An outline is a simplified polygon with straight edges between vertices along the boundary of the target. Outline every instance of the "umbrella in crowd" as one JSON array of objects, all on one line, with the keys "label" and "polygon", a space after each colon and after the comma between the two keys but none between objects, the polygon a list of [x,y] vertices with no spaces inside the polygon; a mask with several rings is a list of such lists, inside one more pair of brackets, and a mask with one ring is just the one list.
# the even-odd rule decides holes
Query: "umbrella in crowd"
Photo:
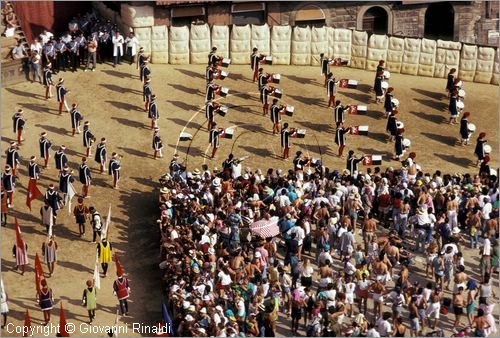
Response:
[{"label": "umbrella in crowd", "polygon": [[277,224],[279,219],[278,217],[273,217],[268,220],[264,219],[255,222],[250,225],[250,229],[253,234],[262,238],[267,238],[276,236],[280,233],[279,228]]}]

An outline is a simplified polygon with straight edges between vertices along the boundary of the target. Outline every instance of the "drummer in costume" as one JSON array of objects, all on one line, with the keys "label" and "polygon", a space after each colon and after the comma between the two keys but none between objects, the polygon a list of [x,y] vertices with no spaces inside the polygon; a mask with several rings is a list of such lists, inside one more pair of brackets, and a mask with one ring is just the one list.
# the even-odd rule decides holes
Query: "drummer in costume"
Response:
[{"label": "drummer in costume", "polygon": [[50,322],[51,310],[52,310],[54,301],[53,296],[53,292],[51,288],[49,288],[46,279],[42,279],[40,283],[41,285],[40,291],[38,292],[36,297],[40,307],[43,313],[44,319],[44,324],[42,325],[46,325]]},{"label": "drummer in costume", "polygon": [[143,84],[145,80],[150,77],[151,71],[149,68],[149,61],[148,57],[145,57],[143,63],[143,64],[140,69],[140,79]]},{"label": "drummer in costume", "polygon": [[343,127],[343,124],[340,124],[337,128],[335,134],[335,142],[339,147],[338,153],[338,157],[342,157],[343,155],[343,151],[345,147],[346,135],[350,132],[350,128],[348,127]]},{"label": "drummer in costume", "polygon": [[212,128],[209,132],[209,143],[211,144],[212,148],[212,153],[211,158],[214,158],[217,150],[220,146],[219,138],[223,135],[224,131],[217,128],[217,123],[213,121]]},{"label": "drummer in costume", "polygon": [[55,224],[57,215],[57,212],[60,208],[61,203],[62,199],[59,194],[55,189],[55,188],[54,184],[50,183],[48,189],[44,196],[44,198],[52,209],[53,215],[53,224]]},{"label": "drummer in costume", "polygon": [[207,84],[214,80],[214,75],[215,75],[217,71],[217,67],[215,66],[208,65],[206,68],[206,74],[205,72],[206,80]]},{"label": "drummer in costume", "polygon": [[72,108],[70,111],[71,122],[72,128],[72,136],[76,135],[74,134],[76,133],[80,134],[81,133],[80,128],[81,121],[83,120],[83,117],[80,111],[76,108],[79,106],[75,103],[73,105],[72,103]]},{"label": "drummer in costume", "polygon": [[145,48],[141,47],[139,49],[137,61],[136,65],[136,69],[142,69],[143,64],[144,66],[144,62],[146,58],[146,57],[144,53],[144,49]]},{"label": "drummer in costume", "polygon": [[156,101],[156,96],[154,93],[151,97],[151,100],[149,104],[148,116],[151,120],[151,127],[153,130],[156,126],[157,128],[157,122],[159,118],[159,112],[158,107]]},{"label": "drummer in costume", "polygon": [[219,86],[217,84],[213,83],[213,80],[207,84],[206,93],[205,102],[208,102],[215,99],[215,96],[216,92],[219,88]]},{"label": "drummer in costume", "polygon": [[384,81],[383,72],[384,71],[378,71],[377,74],[376,79],[375,77],[374,89],[376,97],[376,103],[380,103],[382,99],[384,96],[384,92],[382,86],[382,82]]},{"label": "drummer in costume", "polygon": [[398,129],[397,132],[395,139],[395,155],[394,159],[398,161],[400,161],[403,154],[405,150],[405,147],[403,143],[404,142],[404,138],[403,133],[404,133],[404,129]]},{"label": "drummer in costume", "polygon": [[469,129],[468,117],[470,116],[470,112],[465,112],[462,117],[460,121],[460,131],[461,141],[461,145],[468,145],[470,137],[471,132]]},{"label": "drummer in costume", "polygon": [[154,152],[154,159],[156,159],[158,154],[159,159],[163,157],[162,152],[162,150],[163,146],[161,138],[159,134],[159,128],[155,126],[154,131],[152,145]]},{"label": "drummer in costume", "polygon": [[66,196],[68,192],[68,186],[73,183],[74,183],[74,178],[72,174],[73,173],[72,169],[70,172],[70,168],[66,165],[63,169],[64,170],[60,173],[59,182],[59,190],[62,194],[62,198],[64,202],[66,200]]},{"label": "drummer in costume", "polygon": [[292,131],[290,131],[288,127],[289,127],[288,123],[284,123],[283,127],[281,131],[281,146],[283,150],[283,159],[288,159],[289,155],[289,151],[291,144]]},{"label": "drummer in costume", "polygon": [[95,136],[91,133],[90,129],[90,123],[91,122],[87,121],[84,123],[83,140],[83,145],[86,149],[86,155],[87,157],[91,156],[91,149],[92,145],[96,140]]},{"label": "drummer in costume", "polygon": [[61,173],[65,165],[67,165],[68,161],[67,157],[65,153],[66,146],[65,145],[61,145],[58,151],[56,151],[55,156],[54,154],[56,169],[58,169]]},{"label": "drummer in costume", "polygon": [[151,80],[150,78],[146,78],[144,82],[143,89],[143,102],[145,102],[145,108],[144,108],[146,112],[148,111],[150,100],[152,94],[152,90],[150,84],[151,84]]},{"label": "drummer in costume", "polygon": [[220,107],[218,103],[214,101],[209,101],[206,105],[205,113],[207,120],[208,124],[207,125],[207,130],[211,131],[213,123],[215,123],[215,115],[219,107]]},{"label": "drummer in costume", "polygon": [[273,124],[273,135],[281,133],[280,132],[280,123],[282,119],[281,115],[284,113],[284,108],[279,105],[278,104],[278,99],[274,98],[271,107],[271,112],[270,117],[271,115],[271,121]]},{"label": "drummer in costume", "polygon": [[53,85],[51,63],[48,63],[45,68],[43,74],[43,83],[45,87],[45,99],[47,100],[52,97],[52,88],[54,84]]},{"label": "drummer in costume", "polygon": [[338,83],[333,76],[333,72],[329,72],[327,77],[328,77],[326,84],[327,93],[328,101],[328,107],[330,107],[334,105],[335,101],[335,97],[337,92],[337,88],[336,87]]},{"label": "drummer in costume", "polygon": [[39,140],[40,158],[41,156],[44,160],[44,169],[50,168],[48,167],[48,163],[50,156],[50,150],[52,146],[52,145],[51,141],[47,139],[47,132],[43,132],[39,135],[41,136]]},{"label": "drummer in costume", "polygon": [[118,183],[120,179],[120,173],[121,167],[120,163],[118,159],[119,155],[115,152],[113,152],[112,155],[111,159],[109,163],[108,174],[112,176],[113,178],[113,189],[119,188],[118,187]]},{"label": "drummer in costume", "polygon": [[340,100],[335,101],[334,116],[337,129],[341,124],[343,124],[345,121],[345,107],[342,106]]},{"label": "drummer in costume", "polygon": [[487,142],[486,138],[486,134],[485,132],[481,132],[478,137],[474,153],[476,154],[477,160],[476,166],[478,166],[483,160],[486,155],[484,148]]},{"label": "drummer in costume", "polygon": [[10,166],[12,169],[13,175],[16,176],[17,165],[18,166],[20,162],[20,158],[19,153],[17,148],[17,144],[14,140],[10,142],[10,146],[6,151],[6,164]]},{"label": "drummer in costume", "polygon": [[59,114],[62,114],[62,109],[63,105],[64,105],[68,112],[70,110],[65,99],[65,96],[70,92],[64,86],[64,79],[60,78],[58,83],[56,86],[57,101],[59,102]]},{"label": "drummer in costume", "polygon": [[394,108],[392,101],[393,97],[392,91],[393,93],[394,89],[393,87],[389,87],[386,92],[385,97],[384,105],[385,113],[385,117],[388,117],[393,110]]},{"label": "drummer in costume", "polygon": [[320,59],[321,75],[325,76],[324,77],[324,86],[325,88],[328,80],[328,75],[330,72],[330,61],[331,61],[328,57],[323,54],[325,53],[321,53],[320,55]]},{"label": "drummer in costume", "polygon": [[87,164],[87,157],[82,157],[82,161],[79,167],[79,180],[82,185],[82,196],[83,198],[90,197],[88,194],[92,179],[91,175],[91,171],[88,165]]},{"label": "drummer in costume", "polygon": [[102,137],[100,142],[97,146],[95,157],[95,161],[100,165],[100,173],[103,174],[105,170],[107,158],[106,143],[106,138]]},{"label": "drummer in costume", "polygon": [[258,78],[259,65],[261,58],[256,47],[254,47],[252,53],[250,57],[250,62],[251,68],[253,71],[253,80],[251,81],[255,82]]},{"label": "drummer in costume", "polygon": [[263,115],[267,115],[269,112],[269,108],[268,97],[271,93],[272,91],[270,87],[267,84],[260,88],[260,100],[263,105]]},{"label": "drummer in costume", "polygon": [[479,174],[480,176],[484,174],[487,176],[491,175],[491,169],[489,165],[490,157],[489,155],[486,155],[480,165]]},{"label": "drummer in costume", "polygon": [[40,176],[40,169],[37,163],[36,162],[36,156],[31,156],[30,161],[28,165],[28,175],[30,180],[39,180]]},{"label": "drummer in costume", "polygon": [[362,157],[358,158],[357,159],[354,155],[354,151],[352,150],[351,149],[348,153],[348,155],[346,169],[348,169],[351,175],[353,176],[357,175],[358,171],[358,164],[364,160],[364,154]]},{"label": "drummer in costume", "polygon": [[24,140],[23,138],[22,138],[25,127],[26,120],[24,118],[22,109],[20,109],[12,116],[13,122],[13,130],[17,135],[17,141],[20,146]]},{"label": "drummer in costume", "polygon": [[455,78],[456,68],[452,68],[448,74],[447,77],[446,91],[448,92],[448,95],[449,97],[454,90],[454,84]]},{"label": "drummer in costume", "polygon": [[7,165],[6,165],[3,173],[2,174],[2,185],[4,189],[7,194],[7,208],[11,208],[12,207],[13,199],[13,194],[16,183],[16,176],[12,174],[11,166]]},{"label": "drummer in costume", "polygon": [[379,63],[376,69],[376,74],[378,74],[380,72],[384,72],[385,70],[385,61],[383,60],[379,60]]},{"label": "drummer in costume", "polygon": [[397,122],[398,122],[397,118],[398,110],[394,110],[389,114],[387,122],[386,129],[386,130],[389,135],[388,142],[393,142],[397,134],[398,128]]},{"label": "drummer in costume", "polygon": [[449,108],[450,115],[449,124],[455,124],[457,123],[458,111],[457,105],[458,95],[458,90],[457,92],[456,90],[452,92],[450,98]]},{"label": "drummer in costume", "polygon": [[219,59],[216,54],[217,48],[218,47],[212,47],[211,51],[208,55],[208,65],[211,66],[215,66],[217,63]]},{"label": "drummer in costume", "polygon": [[266,86],[269,81],[270,77],[270,75],[264,72],[264,70],[262,67],[258,69],[259,73],[258,78],[258,88],[260,91],[262,87]]}]

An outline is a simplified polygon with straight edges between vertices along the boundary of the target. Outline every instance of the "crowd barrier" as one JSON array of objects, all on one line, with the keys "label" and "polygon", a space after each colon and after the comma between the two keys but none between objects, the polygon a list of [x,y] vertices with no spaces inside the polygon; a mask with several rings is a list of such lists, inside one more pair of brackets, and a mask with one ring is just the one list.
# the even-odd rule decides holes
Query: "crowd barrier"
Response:
[{"label": "crowd barrier", "polygon": [[468,81],[499,84],[499,74],[498,49],[450,41],[409,38],[374,34],[369,36],[366,32],[342,28],[320,27],[252,25],[238,26],[214,25],[210,27],[206,24],[177,27],[155,26],[154,9],[149,5],[134,6],[122,3],[120,13],[114,12],[101,3],[94,2],[95,9],[104,17],[117,23],[118,27],[124,31],[133,30],[146,53],[150,53],[154,63],[189,64],[204,64],[212,46],[217,46],[217,54],[224,57],[230,57],[233,64],[249,64],[252,48],[257,47],[260,53],[273,56],[273,64],[288,65],[319,65],[319,54],[324,53],[331,58],[339,58],[349,61],[348,66],[359,69],[374,70],[381,59],[386,60],[386,68],[393,73],[445,78],[451,68],[457,68],[459,78]]}]

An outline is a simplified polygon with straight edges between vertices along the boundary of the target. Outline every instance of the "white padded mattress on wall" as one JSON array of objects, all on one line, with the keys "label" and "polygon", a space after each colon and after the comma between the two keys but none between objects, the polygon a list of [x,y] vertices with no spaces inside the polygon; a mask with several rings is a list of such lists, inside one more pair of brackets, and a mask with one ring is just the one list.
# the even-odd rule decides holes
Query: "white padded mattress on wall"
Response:
[{"label": "white padded mattress on wall", "polygon": [[211,49],[210,30],[208,24],[204,24],[202,25],[191,25],[190,33],[189,37],[190,47],[190,63],[195,64],[207,64],[208,60],[208,55]]},{"label": "white padded mattress on wall", "polygon": [[495,58],[495,49],[491,47],[478,47],[476,69],[474,77],[474,82],[489,83],[491,82],[492,77]]},{"label": "white padded mattress on wall", "polygon": [[318,28],[319,27],[312,27],[311,32],[311,65],[319,65],[320,61],[320,54],[325,52],[325,55],[329,55],[328,40],[328,31],[326,26]]},{"label": "white padded mattress on wall", "polygon": [[469,81],[473,81],[474,76],[476,68],[477,52],[477,45],[471,45],[463,44],[460,57],[460,63],[458,76],[463,80]]},{"label": "white padded mattress on wall", "polygon": [[404,74],[417,75],[418,71],[418,66],[421,44],[421,39],[413,38],[405,38],[405,48],[403,53],[403,57],[401,71]]},{"label": "white padded mattress on wall", "polygon": [[461,42],[446,41],[437,39],[437,44],[436,57],[435,62],[434,77],[446,78],[450,70],[455,67],[458,71],[460,58]]},{"label": "white padded mattress on wall", "polygon": [[273,57],[273,64],[280,64],[289,65],[291,57],[291,38],[292,30],[291,26],[272,26],[271,31],[271,42],[270,40],[271,48],[271,54]]},{"label": "white padded mattress on wall", "polygon": [[382,35],[372,34],[369,39],[368,44],[366,67],[367,70],[376,70],[378,64],[380,60],[386,61],[387,57],[387,52],[389,44],[389,39],[386,35]]},{"label": "white padded mattress on wall", "polygon": [[224,25],[213,25],[211,33],[211,47],[217,47],[217,55],[224,57],[229,57],[229,43],[230,31],[228,26]]},{"label": "white padded mattress on wall", "polygon": [[335,58],[341,58],[349,61],[349,65],[351,66],[351,54],[352,34],[352,30],[348,29],[340,28],[333,28],[333,52],[328,56]]},{"label": "white padded mattress on wall", "polygon": [[144,5],[142,6],[131,6],[127,4],[121,4],[120,12],[123,22],[127,25],[134,28],[139,27],[149,27],[154,26],[154,10],[153,6]]},{"label": "white padded mattress on wall", "polygon": [[437,44],[435,40],[432,40],[423,38],[421,43],[421,47],[419,59],[418,75],[433,77],[434,75],[434,70],[436,51]]},{"label": "white padded mattress on wall", "polygon": [[366,65],[367,52],[368,36],[367,32],[363,31],[352,31],[351,58],[350,67],[362,69],[365,69]]},{"label": "white padded mattress on wall", "polygon": [[311,30],[310,26],[302,27],[297,26],[293,28],[292,36],[291,51],[291,64],[296,65],[310,65],[311,61]]},{"label": "white padded mattress on wall", "polygon": [[169,64],[189,64],[190,60],[189,47],[189,30],[188,26],[183,26],[179,27],[172,26],[170,27],[169,42]]},{"label": "white padded mattress on wall", "polygon": [[258,48],[260,54],[270,55],[270,30],[269,25],[266,24],[262,25],[251,25],[251,36],[252,46],[251,44],[252,50],[254,47]]},{"label": "white padded mattress on wall", "polygon": [[150,53],[152,49],[151,48],[151,38],[152,34],[151,27],[144,27],[140,28],[134,28],[135,37],[136,36],[139,42],[140,47],[143,47],[146,54]]},{"label": "white padded mattress on wall", "polygon": [[495,54],[494,61],[492,77],[491,82],[493,84],[499,85],[499,52],[497,47]]},{"label": "white padded mattress on wall", "polygon": [[153,26],[151,33],[152,33],[151,38],[151,57],[153,63],[168,63],[168,30],[167,26],[163,25],[164,26]]},{"label": "white padded mattress on wall", "polygon": [[404,50],[405,43],[404,38],[390,37],[388,43],[388,49],[386,63],[386,68],[392,73],[401,73],[401,68]]},{"label": "white padded mattress on wall", "polygon": [[231,62],[235,64],[250,64],[251,46],[251,29],[250,25],[241,26],[233,25],[231,30],[230,47],[230,52]]}]

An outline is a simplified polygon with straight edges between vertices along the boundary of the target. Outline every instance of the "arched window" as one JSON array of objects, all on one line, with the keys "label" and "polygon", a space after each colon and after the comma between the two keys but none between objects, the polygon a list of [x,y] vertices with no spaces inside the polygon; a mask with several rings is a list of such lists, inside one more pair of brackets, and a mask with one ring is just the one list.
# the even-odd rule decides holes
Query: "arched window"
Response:
[{"label": "arched window", "polygon": [[326,21],[325,20],[325,15],[322,9],[316,6],[312,5],[306,5],[300,9],[296,12],[295,21],[295,26],[301,26],[305,25],[316,26],[320,27],[325,25]]},{"label": "arched window", "polygon": [[440,2],[438,3],[434,3],[429,5],[426,11],[425,15],[424,36],[427,38],[432,39],[453,40],[454,36],[454,10],[452,6],[449,2]]},{"label": "arched window", "polygon": [[388,34],[388,16],[387,12],[383,7],[375,6],[370,8],[364,13],[363,17],[362,26],[362,30],[369,33],[382,34]]}]

